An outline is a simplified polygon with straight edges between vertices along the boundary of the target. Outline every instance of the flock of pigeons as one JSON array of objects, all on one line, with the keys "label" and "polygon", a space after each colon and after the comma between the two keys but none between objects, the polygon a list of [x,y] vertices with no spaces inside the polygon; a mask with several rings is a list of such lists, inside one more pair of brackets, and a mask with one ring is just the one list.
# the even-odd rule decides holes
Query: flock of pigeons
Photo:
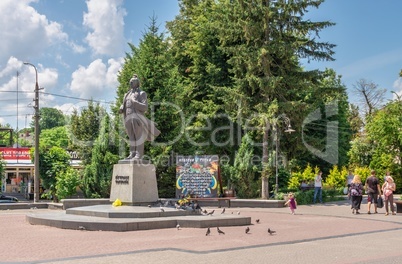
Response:
[{"label": "flock of pigeons", "polygon": [[[204,211],[201,211],[202,215],[210,215],[212,216],[214,214],[215,210],[208,212],[206,210],[202,210]],[[271,230],[269,227],[267,231],[270,235],[275,235],[277,231]],[[217,231],[219,235],[225,235],[225,232],[223,231],[218,227],[217,226]],[[208,236],[211,234],[211,230],[210,227],[208,227],[206,232],[206,236]],[[250,234],[250,227],[247,226],[245,229],[245,233],[248,234]],[[260,223],[260,219],[256,219],[255,221],[258,225]],[[180,230],[180,226],[179,224],[176,226],[177,230]],[[225,212],[225,208],[224,207],[221,213],[222,214],[226,213]],[[238,211],[237,214],[240,215],[240,211]],[[232,213],[233,215],[233,212]]]}]

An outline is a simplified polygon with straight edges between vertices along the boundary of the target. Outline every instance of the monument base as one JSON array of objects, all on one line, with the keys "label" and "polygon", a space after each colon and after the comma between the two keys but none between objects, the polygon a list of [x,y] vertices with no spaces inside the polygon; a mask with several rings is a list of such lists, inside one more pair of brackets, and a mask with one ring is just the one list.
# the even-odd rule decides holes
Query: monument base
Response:
[{"label": "monument base", "polygon": [[113,202],[117,199],[121,200],[124,205],[141,205],[153,203],[159,201],[158,193],[155,166],[149,163],[144,163],[139,160],[131,160],[129,161],[125,160],[114,165],[113,170],[112,183],[111,188],[110,201]]}]

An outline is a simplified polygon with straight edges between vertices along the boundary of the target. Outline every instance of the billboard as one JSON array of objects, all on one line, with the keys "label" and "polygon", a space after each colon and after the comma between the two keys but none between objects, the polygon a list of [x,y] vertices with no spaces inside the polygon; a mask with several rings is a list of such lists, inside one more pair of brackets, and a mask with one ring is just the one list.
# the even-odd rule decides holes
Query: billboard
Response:
[{"label": "billboard", "polygon": [[24,147],[15,148],[7,147],[0,147],[0,156],[5,160],[19,160],[17,159],[24,160],[31,160],[30,153],[30,148]]},{"label": "billboard", "polygon": [[218,184],[219,158],[217,155],[202,155],[198,156],[176,156],[176,198],[185,197],[189,195],[194,198],[209,197],[217,197]]}]

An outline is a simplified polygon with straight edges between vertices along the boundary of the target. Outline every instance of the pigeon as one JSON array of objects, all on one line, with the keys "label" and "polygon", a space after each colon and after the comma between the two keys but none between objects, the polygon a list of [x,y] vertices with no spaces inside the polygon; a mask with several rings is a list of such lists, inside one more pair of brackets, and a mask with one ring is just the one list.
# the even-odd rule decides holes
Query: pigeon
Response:
[{"label": "pigeon", "polygon": [[225,208],[224,207],[221,213],[222,214],[226,213],[225,212]]},{"label": "pigeon", "polygon": [[221,229],[220,231],[219,227],[217,227],[217,230],[220,236],[220,234],[226,235],[225,234]]},{"label": "pigeon", "polygon": [[78,226],[78,229],[81,230],[85,230],[87,229],[83,226]]},{"label": "pigeon", "polygon": [[230,213],[233,214],[233,212]]},{"label": "pigeon", "polygon": [[206,236],[210,235],[211,232],[209,226],[206,232]]},{"label": "pigeon", "polygon": [[245,232],[247,235],[249,233],[250,229],[249,227],[246,227]]},{"label": "pigeon", "polygon": [[207,214],[208,213],[207,210],[203,209],[205,210],[201,212],[205,213],[203,214]]},{"label": "pigeon", "polygon": [[207,215],[212,215],[213,214],[215,210],[210,211],[212,212],[207,213]]},{"label": "pigeon", "polygon": [[237,215],[240,215],[240,211],[239,212],[238,210]]},{"label": "pigeon", "polygon": [[149,208],[151,208],[151,205],[148,205]]},{"label": "pigeon", "polygon": [[161,206],[160,209],[161,212],[165,212],[165,211]]},{"label": "pigeon", "polygon": [[269,227],[268,229],[268,233],[271,235],[275,234],[276,232],[277,231],[271,230]]},{"label": "pigeon", "polygon": [[259,224],[260,223],[260,219],[256,219],[256,223]]},{"label": "pigeon", "polygon": [[178,231],[179,229],[180,231],[180,225],[178,223],[176,227]]}]

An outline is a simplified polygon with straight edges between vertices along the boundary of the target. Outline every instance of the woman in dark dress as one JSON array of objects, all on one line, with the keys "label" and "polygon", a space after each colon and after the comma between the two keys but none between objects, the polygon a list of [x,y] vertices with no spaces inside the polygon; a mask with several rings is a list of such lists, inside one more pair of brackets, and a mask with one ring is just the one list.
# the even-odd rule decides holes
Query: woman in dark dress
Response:
[{"label": "woman in dark dress", "polygon": [[350,185],[348,194],[351,199],[352,205],[352,213],[360,214],[359,212],[361,203],[362,201],[363,189],[363,185],[362,183],[359,175],[354,175],[353,179]]}]

